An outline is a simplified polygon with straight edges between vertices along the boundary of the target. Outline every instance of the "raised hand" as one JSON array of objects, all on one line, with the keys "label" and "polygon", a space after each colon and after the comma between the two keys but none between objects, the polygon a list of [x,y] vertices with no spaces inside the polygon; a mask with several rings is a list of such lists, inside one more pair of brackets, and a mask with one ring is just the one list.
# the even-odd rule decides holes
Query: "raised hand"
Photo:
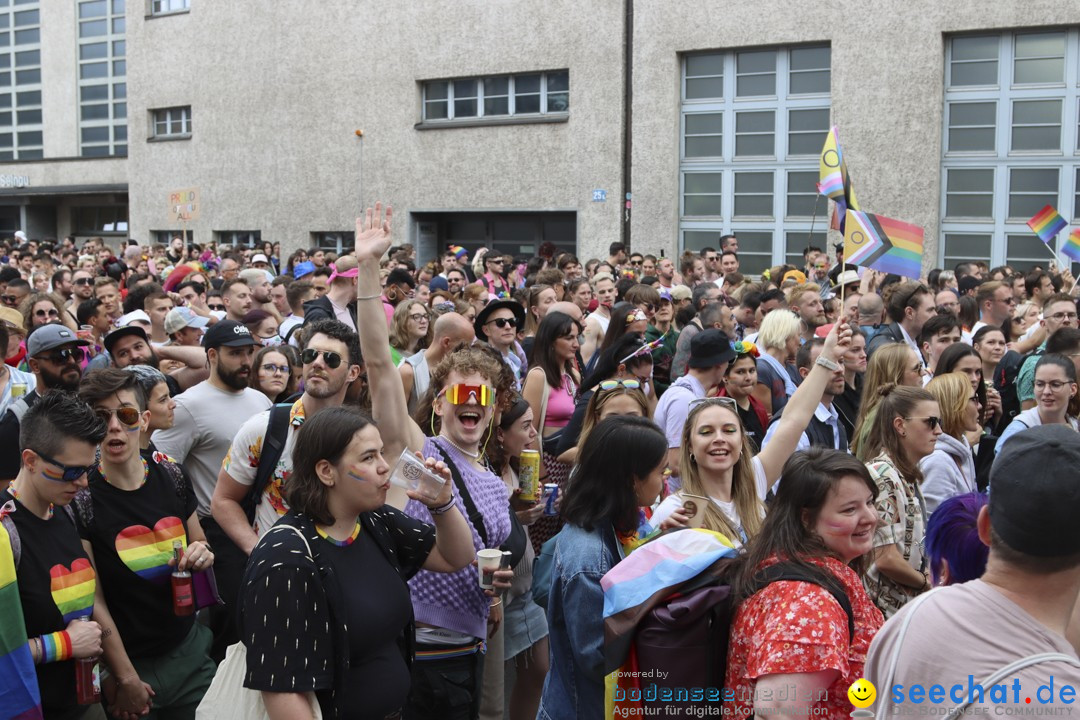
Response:
[{"label": "raised hand", "polygon": [[391,245],[391,231],[392,207],[387,205],[384,216],[381,202],[376,202],[374,209],[368,208],[363,216],[356,219],[355,250],[358,261],[371,260],[379,260]]}]

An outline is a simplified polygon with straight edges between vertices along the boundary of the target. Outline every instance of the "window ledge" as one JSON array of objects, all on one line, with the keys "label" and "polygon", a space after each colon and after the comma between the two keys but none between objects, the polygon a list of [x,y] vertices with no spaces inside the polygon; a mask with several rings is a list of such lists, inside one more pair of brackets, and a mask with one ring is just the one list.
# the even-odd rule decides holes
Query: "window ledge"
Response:
[{"label": "window ledge", "polygon": [[145,19],[148,20],[179,15],[188,14],[190,13],[190,8],[157,13],[149,13],[145,15]]},{"label": "window ledge", "polygon": [[161,136],[152,136],[146,139],[150,143],[162,142],[183,141],[192,139],[192,133],[186,133],[184,134]]},{"label": "window ledge", "polygon": [[471,119],[424,121],[415,124],[413,129],[422,130],[433,130],[455,128],[480,127],[511,125],[566,123],[570,117],[568,113],[560,114],[494,117],[490,117]]}]

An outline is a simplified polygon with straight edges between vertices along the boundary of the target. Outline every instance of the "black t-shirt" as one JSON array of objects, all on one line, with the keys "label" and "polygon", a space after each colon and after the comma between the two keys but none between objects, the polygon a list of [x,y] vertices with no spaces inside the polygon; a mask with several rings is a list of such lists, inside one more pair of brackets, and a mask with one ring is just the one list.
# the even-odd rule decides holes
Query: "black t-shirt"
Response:
[{"label": "black t-shirt", "polygon": [[[21,467],[21,459],[19,435],[21,425],[20,421],[9,406],[0,419],[0,479],[15,479]],[[28,407],[32,407],[40,398],[36,391],[30,391],[24,396]],[[17,398],[14,402],[18,402]]]},{"label": "black t-shirt", "polygon": [[[435,528],[388,506],[361,516],[362,532],[350,546],[339,548],[311,532],[302,531],[317,561],[329,575],[323,579],[316,566],[306,561],[307,549],[300,538],[285,526],[309,528],[310,520],[291,511],[261,539],[249,558],[241,594],[241,637],[248,649],[245,688],[282,692],[316,691],[323,711],[328,718],[381,718],[405,703],[410,683],[399,643],[409,641],[403,634],[413,615],[407,581],[420,570],[435,542]],[[342,687],[335,687],[335,639],[344,634],[348,639],[349,668],[342,679]]]},{"label": "black t-shirt", "polygon": [[350,663],[341,697],[341,704],[347,716],[358,718],[382,718],[403,706],[410,687],[410,672],[398,644],[398,639],[411,617],[411,599],[407,584],[387,561],[369,533],[362,532],[350,546],[340,547],[324,540],[319,545],[317,551],[338,577],[345,596],[349,599],[344,616],[348,629]]},{"label": "black t-shirt", "polygon": [[741,407],[737,406],[739,415],[748,438],[755,453],[759,452],[766,433],[765,427],[763,428],[757,415],[752,406],[748,406],[745,410]]},{"label": "black t-shirt", "polygon": [[172,477],[159,465],[151,459],[146,483],[136,490],[120,490],[107,483],[96,469],[89,476],[89,492],[93,518],[87,518],[81,506],[77,515],[80,535],[91,543],[106,600],[128,654],[133,658],[158,657],[178,646],[191,630],[194,616],[179,617],[173,612],[171,582],[172,542],[178,539],[185,548],[188,542],[186,523],[196,508],[196,501],[189,482],[185,482],[183,498],[179,495]]},{"label": "black t-shirt", "polygon": [[[64,630],[71,620],[92,615],[96,574],[82,545],[74,522],[66,509],[56,508],[53,519],[44,520],[36,516],[16,501],[16,510],[8,518],[14,523],[21,545],[21,553],[16,572],[27,636],[31,638]],[[75,678],[75,660],[38,664],[36,668],[44,716],[64,720],[81,717],[87,708],[77,704]],[[12,498],[5,490],[0,495],[0,506]]]}]

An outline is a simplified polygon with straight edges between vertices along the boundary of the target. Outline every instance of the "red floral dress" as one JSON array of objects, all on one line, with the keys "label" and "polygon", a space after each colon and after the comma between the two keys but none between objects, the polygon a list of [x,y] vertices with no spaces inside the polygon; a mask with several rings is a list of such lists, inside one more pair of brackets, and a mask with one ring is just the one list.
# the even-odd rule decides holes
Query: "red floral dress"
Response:
[{"label": "red floral dress", "polygon": [[[743,602],[736,612],[731,631],[725,687],[734,690],[734,699],[725,703],[728,717],[750,717],[753,713],[754,682],[763,675],[819,672],[828,669],[838,670],[840,674],[834,683],[818,697],[812,698],[814,707],[824,708],[824,714],[814,717],[847,718],[853,708],[847,698],[847,689],[862,673],[871,640],[883,623],[883,616],[867,595],[859,577],[851,568],[833,558],[805,558],[810,562],[825,568],[841,581],[852,605],[855,631],[853,642],[849,642],[847,615],[833,596],[825,589],[813,583],[794,581],[773,582]],[[766,566],[777,562],[773,557]]]}]

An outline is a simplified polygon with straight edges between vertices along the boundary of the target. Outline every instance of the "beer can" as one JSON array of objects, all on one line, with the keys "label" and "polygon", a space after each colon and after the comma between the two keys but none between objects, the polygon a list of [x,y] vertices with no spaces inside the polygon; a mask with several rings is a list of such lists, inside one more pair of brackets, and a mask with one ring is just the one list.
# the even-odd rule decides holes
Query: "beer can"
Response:
[{"label": "beer can", "polygon": [[27,394],[27,383],[12,383],[11,388],[11,395],[14,400]]},{"label": "beer can", "polygon": [[545,509],[544,514],[548,516],[553,516],[559,514],[555,506],[555,502],[558,496],[559,488],[558,484],[552,483],[544,484]]},{"label": "beer can", "polygon": [[522,501],[531,502],[536,502],[540,499],[539,495],[540,485],[539,481],[540,471],[540,453],[536,450],[523,450],[519,462],[519,472],[518,479],[521,492],[519,496]]}]

